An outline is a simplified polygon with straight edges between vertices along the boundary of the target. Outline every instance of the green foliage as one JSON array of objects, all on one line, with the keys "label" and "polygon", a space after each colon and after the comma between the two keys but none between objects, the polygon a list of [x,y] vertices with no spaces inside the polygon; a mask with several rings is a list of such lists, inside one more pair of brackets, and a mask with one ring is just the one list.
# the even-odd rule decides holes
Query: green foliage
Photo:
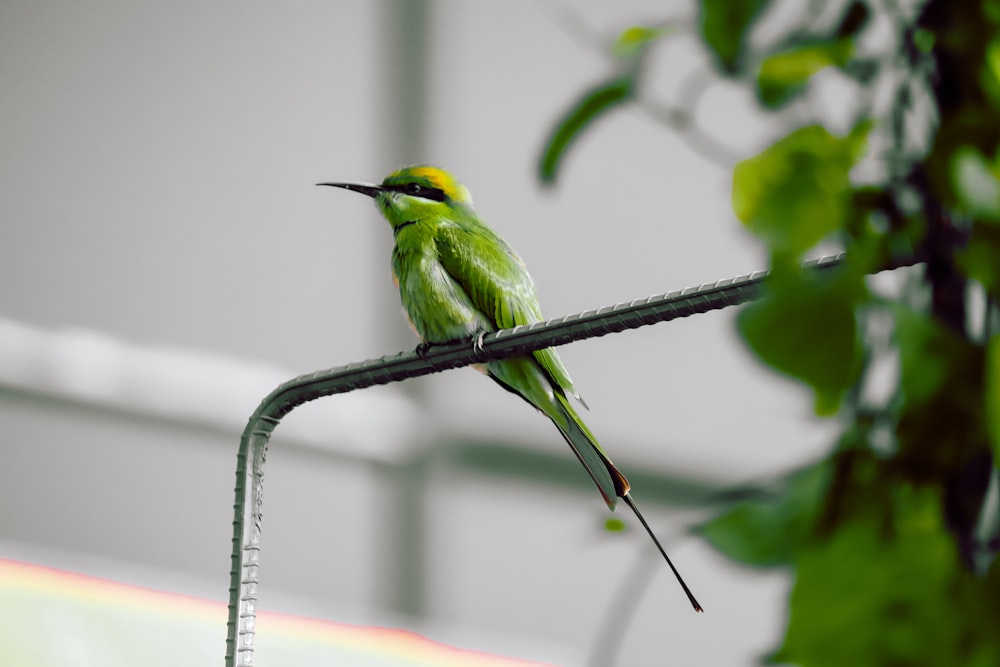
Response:
[{"label": "green foliage", "polygon": [[997,568],[983,581],[968,572],[961,563],[953,539],[940,517],[940,499],[934,492],[898,486],[883,518],[870,511],[847,519],[828,538],[814,540],[803,548],[796,562],[796,583],[790,599],[790,620],[783,644],[771,661],[823,667],[905,665],[909,667],[951,665],[996,665],[1000,659],[1000,648],[995,639],[995,619],[999,618]]},{"label": "green foliage", "polygon": [[765,106],[775,108],[784,105],[804,90],[807,82],[816,73],[830,66],[843,67],[849,62],[854,50],[853,40],[845,38],[830,40],[820,40],[798,44],[790,48],[767,57],[760,65],[756,80],[758,97]]},{"label": "green foliage", "polygon": [[976,148],[964,146],[953,151],[951,162],[951,188],[955,192],[959,210],[971,217],[1000,224],[1000,152],[989,162]]},{"label": "green foliage", "polygon": [[590,126],[613,110],[632,100],[642,71],[642,67],[650,47],[658,40],[674,32],[670,27],[656,27],[635,26],[625,29],[611,45],[611,54],[616,58],[616,72],[610,79],[599,82],[583,93],[558,120],[545,143],[545,147],[539,161],[539,178],[543,185],[552,185],[556,181],[562,160],[569,149]]},{"label": "green foliage", "polygon": [[962,342],[960,338],[924,315],[900,306],[895,313],[896,323],[896,340],[899,350],[901,383],[905,389],[907,402],[922,409],[930,401],[945,391],[954,367],[953,359],[958,356]]},{"label": "green foliage", "polygon": [[616,57],[626,62],[642,56],[651,44],[663,36],[673,31],[666,28],[641,26],[633,26],[624,30],[615,41],[613,47],[613,52]]},{"label": "green foliage", "polygon": [[919,45],[928,50],[937,71],[933,88],[941,118],[930,153],[923,161],[935,196],[944,205],[974,216],[980,216],[980,207],[996,211],[996,200],[989,201],[990,182],[998,177],[997,150],[1000,145],[1000,124],[996,120],[1000,104],[1000,18],[995,0],[966,3],[962,11],[950,8],[941,0],[930,4],[923,12],[924,19],[918,27]]},{"label": "green foliage", "polygon": [[608,532],[624,532],[626,528],[626,524],[620,519],[612,517],[606,519],[604,523],[604,529]]},{"label": "green foliage", "polygon": [[783,262],[794,261],[824,238],[844,227],[851,198],[849,172],[863,150],[870,123],[860,123],[846,138],[836,138],[819,125],[803,127],[777,142],[760,154],[736,165],[733,177],[732,202],[734,211],[748,229],[763,240],[774,257]]},{"label": "green foliage", "polygon": [[543,184],[550,185],[555,182],[561,162],[568,149],[579,137],[583,131],[600,117],[612,109],[630,100],[634,90],[634,80],[630,75],[601,83],[584,93],[572,106],[555,127],[548,140],[539,164],[539,175]]},{"label": "green foliage", "polygon": [[900,400],[895,413],[898,450],[896,460],[913,481],[942,483],[961,474],[963,468],[979,448],[986,446],[985,426],[984,373],[985,351],[983,347],[947,328],[927,315],[897,306],[895,334],[900,360]]},{"label": "green foliage", "polygon": [[706,44],[714,55],[723,71],[733,74],[741,72],[746,44],[754,20],[762,14],[768,4],[768,0],[702,0],[699,4],[700,9],[699,20],[701,34]]},{"label": "green foliage", "polygon": [[1000,299],[1000,260],[1000,225],[990,224],[980,222],[973,225],[972,233],[966,246],[957,255],[958,266],[964,271],[966,275],[975,280],[991,295],[994,300]]},{"label": "green foliage", "polygon": [[820,511],[823,497],[829,482],[829,471],[825,465],[815,465],[791,474],[783,481],[780,491],[738,504],[702,526],[699,531],[717,550],[742,563],[762,567],[787,566],[794,563],[796,554],[802,544],[807,542]]},{"label": "green foliage", "polygon": [[[1000,665],[1000,533],[990,526],[992,542],[981,544],[977,526],[1000,451],[1000,87],[1000,0],[929,0],[910,9],[862,0],[845,1],[832,22],[807,15],[764,48],[749,35],[770,6],[763,0],[700,0],[698,30],[720,77],[755,92],[764,114],[805,96],[816,73],[831,67],[869,90],[859,98],[851,131],[839,137],[815,120],[808,120],[733,169],[733,212],[768,252],[772,268],[760,299],[741,310],[736,327],[747,346],[766,366],[809,387],[820,415],[838,415],[844,430],[829,455],[776,481],[774,489],[734,501],[700,529],[717,550],[748,567],[784,567],[794,576],[786,634],[770,661],[809,666]],[[900,254],[919,254],[926,266],[899,295],[869,291],[866,277]],[[900,49],[889,57],[859,56],[856,52],[875,13]],[[845,261],[835,269],[805,269],[800,262],[821,243],[836,243],[845,250]],[[851,177],[860,160],[874,157],[884,167],[882,180],[859,185]],[[882,380],[879,391],[870,391],[876,361],[899,370]],[[970,294],[986,300],[985,317],[974,317]],[[876,85],[890,87],[886,105],[874,103]],[[676,121],[670,125],[683,134],[688,126]]]},{"label": "green foliage", "polygon": [[852,384],[858,372],[861,355],[856,309],[866,296],[861,276],[842,270],[837,278],[812,276],[802,272],[773,274],[763,297],[748,306],[740,313],[737,324],[741,335],[756,355],[773,368],[809,385],[814,391],[816,413],[827,415],[835,413],[845,393]]},{"label": "green foliage", "polygon": [[924,29],[916,29],[912,35],[912,40],[914,45],[922,54],[927,55],[932,52],[936,40],[933,33]]},{"label": "green foliage", "polygon": [[[735,506],[707,525],[706,536],[724,552],[747,565],[788,564],[795,576],[785,639],[771,660],[812,666],[881,665],[998,664],[999,566],[982,576],[972,569],[974,532],[991,467],[988,452],[1000,453],[1000,347],[995,336],[984,346],[964,318],[965,279],[973,279],[995,299],[1000,291],[1000,168],[995,117],[1000,110],[992,94],[994,73],[989,57],[996,38],[983,34],[982,22],[941,2],[930,2],[917,25],[900,27],[913,41],[915,58],[937,58],[940,86],[930,91],[943,111],[941,124],[928,155],[891,154],[898,177],[875,186],[855,187],[849,172],[862,153],[874,114],[859,122],[849,135],[840,140],[816,125],[798,129],[734,169],[733,211],[771,252],[773,275],[762,300],[747,307],[737,321],[741,336],[767,365],[809,384],[815,393],[818,413],[841,411],[852,420],[836,453],[817,465],[830,479],[818,498],[792,495],[793,484],[766,514],[753,502]],[[857,272],[813,274],[788,268],[818,242],[838,238],[848,251],[848,265],[868,270],[893,248],[929,242],[925,307],[868,296]],[[764,59],[755,82],[762,103],[773,108],[799,93],[810,76],[826,66],[849,67],[852,54],[841,38],[817,42],[804,40]],[[866,364],[876,353],[864,348],[864,322],[880,313],[890,315],[899,371],[892,397],[879,406],[861,402]],[[902,86],[885,122],[896,129],[905,125],[911,93]],[[762,544],[771,546],[778,531],[788,536],[777,557],[761,558]],[[962,248],[954,218],[968,218],[972,235]],[[800,517],[807,527],[789,525],[789,516]]]},{"label": "green foliage", "polygon": [[994,334],[987,345],[986,354],[984,402],[988,433],[994,455],[1000,460],[1000,334]]},{"label": "green foliage", "polygon": [[833,414],[857,375],[861,354],[856,310],[866,299],[861,275],[857,271],[839,270],[835,275],[815,276],[797,269],[801,255],[829,236],[844,231],[855,201],[848,173],[862,153],[871,123],[863,122],[844,138],[835,137],[819,125],[804,127],[783,138],[757,156],[739,163],[733,171],[733,210],[750,231],[763,240],[772,257],[773,272],[762,298],[744,309],[738,320],[738,329],[753,351],[768,365],[809,385],[814,391],[817,414]]}]

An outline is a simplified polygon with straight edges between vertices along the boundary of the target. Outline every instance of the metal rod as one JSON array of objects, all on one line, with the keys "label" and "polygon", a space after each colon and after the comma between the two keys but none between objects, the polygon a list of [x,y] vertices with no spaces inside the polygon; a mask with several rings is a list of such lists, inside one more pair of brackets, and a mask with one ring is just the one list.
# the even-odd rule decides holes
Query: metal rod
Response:
[{"label": "metal rod", "polygon": [[[759,271],[751,274],[573,315],[487,334],[475,341],[464,340],[433,346],[419,353],[414,350],[297,377],[279,386],[264,399],[249,420],[241,439],[236,477],[226,666],[231,667],[252,667],[258,582],[263,464],[270,435],[282,417],[299,405],[321,397],[403,380],[485,361],[519,355],[547,347],[556,346],[738,305],[757,298],[768,272]],[[844,252],[806,262],[805,267],[819,271],[828,270],[844,262]],[[908,258],[886,265],[885,270],[918,264],[920,259]]]}]

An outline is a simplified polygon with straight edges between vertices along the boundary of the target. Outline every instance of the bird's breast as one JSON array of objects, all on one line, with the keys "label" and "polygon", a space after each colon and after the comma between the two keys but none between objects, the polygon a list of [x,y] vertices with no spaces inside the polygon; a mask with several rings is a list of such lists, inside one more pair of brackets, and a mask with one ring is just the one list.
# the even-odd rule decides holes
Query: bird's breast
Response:
[{"label": "bird's breast", "polygon": [[474,304],[460,284],[448,273],[435,256],[430,253],[406,253],[394,252],[392,265],[394,280],[398,287],[402,304],[414,329],[423,340],[429,342],[446,342],[469,337],[478,332],[495,330],[492,323]]}]

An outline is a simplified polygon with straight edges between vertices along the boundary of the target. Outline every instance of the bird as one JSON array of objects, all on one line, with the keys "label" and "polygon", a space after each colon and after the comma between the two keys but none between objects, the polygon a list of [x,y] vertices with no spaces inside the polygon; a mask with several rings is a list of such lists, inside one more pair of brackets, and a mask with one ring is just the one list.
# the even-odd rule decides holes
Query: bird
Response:
[{"label": "bird", "polygon": [[[543,320],[535,285],[522,259],[508,242],[489,226],[475,210],[469,190],[447,171],[431,165],[411,165],[392,172],[379,184],[344,182],[317,183],[369,196],[390,226],[395,241],[391,256],[392,276],[411,326],[420,338],[422,347],[464,339],[478,341],[487,333]],[[520,396],[552,421],[596,485],[608,508],[613,511],[619,497],[630,507],[665,560],[696,612],[704,611],[633,500],[630,483],[612,461],[571,404],[571,396],[586,408],[557,352],[549,347],[526,354],[474,365],[508,391]]]}]

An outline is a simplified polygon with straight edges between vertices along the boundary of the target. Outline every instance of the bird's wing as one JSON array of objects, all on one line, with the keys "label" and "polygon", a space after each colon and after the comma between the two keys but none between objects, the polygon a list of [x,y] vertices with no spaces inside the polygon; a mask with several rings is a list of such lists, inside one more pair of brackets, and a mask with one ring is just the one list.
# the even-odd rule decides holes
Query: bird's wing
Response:
[{"label": "bird's wing", "polygon": [[[497,329],[501,329],[530,324],[543,319],[534,284],[522,260],[504,240],[484,225],[474,226],[447,224],[439,227],[435,240],[441,264],[449,274],[464,290],[474,305],[485,315],[490,318]],[[534,351],[534,357],[555,385],[577,397],[570,376],[553,348]]]}]

